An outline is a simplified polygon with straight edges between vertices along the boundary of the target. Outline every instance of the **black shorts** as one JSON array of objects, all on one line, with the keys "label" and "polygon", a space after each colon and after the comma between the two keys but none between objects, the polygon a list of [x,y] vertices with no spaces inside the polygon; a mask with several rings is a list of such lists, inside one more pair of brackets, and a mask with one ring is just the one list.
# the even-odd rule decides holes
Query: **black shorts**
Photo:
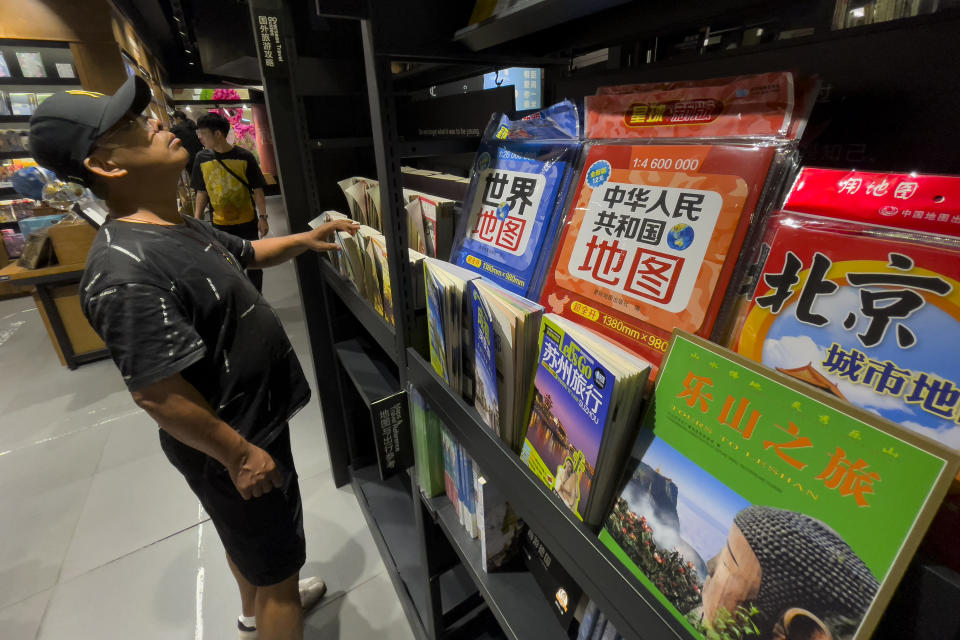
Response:
[{"label": "black shorts", "polygon": [[284,485],[258,498],[244,500],[233,483],[225,467],[205,454],[185,445],[160,429],[161,447],[172,464],[182,473],[211,519],[228,554],[247,580],[257,586],[269,586],[280,582],[296,573],[305,563],[305,544],[301,498],[291,450],[289,428],[284,428],[274,441],[264,448],[273,458],[284,479]]}]

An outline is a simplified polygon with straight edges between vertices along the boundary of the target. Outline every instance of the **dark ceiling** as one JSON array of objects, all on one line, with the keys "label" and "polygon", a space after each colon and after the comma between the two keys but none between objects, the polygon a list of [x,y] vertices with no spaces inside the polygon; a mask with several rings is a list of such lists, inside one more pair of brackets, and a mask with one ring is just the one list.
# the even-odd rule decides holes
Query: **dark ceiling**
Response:
[{"label": "dark ceiling", "polygon": [[171,84],[184,86],[226,81],[237,84],[260,84],[259,70],[251,27],[248,6],[242,0],[115,0],[116,5],[128,18],[166,69]]}]

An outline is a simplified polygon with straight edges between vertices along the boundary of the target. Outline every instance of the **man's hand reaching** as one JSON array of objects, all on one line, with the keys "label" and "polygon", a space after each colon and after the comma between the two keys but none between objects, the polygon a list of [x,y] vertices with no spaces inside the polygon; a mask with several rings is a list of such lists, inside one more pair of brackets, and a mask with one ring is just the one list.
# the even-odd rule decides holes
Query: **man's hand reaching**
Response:
[{"label": "man's hand reaching", "polygon": [[261,496],[276,488],[282,487],[283,479],[273,459],[266,451],[252,444],[246,443],[237,459],[227,468],[234,485],[245,500]]},{"label": "man's hand reaching", "polygon": [[352,220],[342,219],[332,221],[324,224],[311,231],[306,233],[306,241],[308,248],[314,251],[323,251],[336,250],[339,245],[335,242],[329,241],[332,234],[338,231],[345,231],[353,235],[358,231],[360,225]]},{"label": "man's hand reaching", "polygon": [[340,246],[335,242],[336,238],[331,237],[334,232],[345,231],[352,235],[358,231],[360,225],[352,220],[342,219],[326,223],[312,230],[306,232],[272,238],[262,238],[251,243],[254,249],[254,259],[246,268],[260,269],[280,264],[297,256],[308,250],[317,251],[336,251]]}]

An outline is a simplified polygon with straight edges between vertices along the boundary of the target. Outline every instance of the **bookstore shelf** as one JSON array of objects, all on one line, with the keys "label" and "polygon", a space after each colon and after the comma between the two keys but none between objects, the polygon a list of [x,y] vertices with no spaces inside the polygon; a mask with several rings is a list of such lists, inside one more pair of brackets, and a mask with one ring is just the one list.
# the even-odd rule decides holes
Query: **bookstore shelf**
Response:
[{"label": "bookstore shelf", "polygon": [[336,343],[335,348],[339,361],[352,383],[368,406],[378,401],[400,392],[401,388],[398,378],[389,365],[370,357],[360,341],[353,339]]},{"label": "bookstore shelf", "polygon": [[589,531],[557,497],[532,475],[527,467],[481,420],[475,409],[451,392],[446,384],[414,349],[408,349],[408,378],[417,388],[433,411],[438,414],[451,433],[489,477],[494,479],[498,488],[525,521],[542,540],[553,555],[583,589],[616,624],[618,631],[626,637],[687,638],[685,634],[665,609],[611,554],[593,532]]},{"label": "bookstore shelf", "polygon": [[480,141],[479,137],[413,140],[400,142],[399,156],[406,158],[412,158],[467,153],[471,154],[475,153]]},{"label": "bookstore shelf", "polygon": [[370,147],[374,144],[372,137],[341,137],[339,138],[320,138],[310,140],[309,146],[316,150],[341,149],[347,148]]},{"label": "bookstore shelf", "polygon": [[547,2],[534,3],[530,6],[511,13],[501,18],[497,18],[468,26],[457,31],[453,39],[460,42],[473,51],[479,51],[564,23],[619,5],[626,4],[628,0],[594,0],[590,3],[579,0],[551,0]]},{"label": "bookstore shelf", "polygon": [[411,627],[417,640],[428,640],[428,636],[419,610],[426,598],[423,588],[425,580],[409,579],[416,576],[405,575],[396,559],[419,557],[418,543],[416,533],[411,525],[403,526],[405,519],[412,518],[412,500],[400,477],[396,476],[385,482],[380,481],[375,465],[353,470],[351,483],[357,500]]},{"label": "bookstore shelf", "polygon": [[368,301],[359,294],[353,284],[341,276],[326,257],[318,257],[321,273],[330,290],[340,299],[358,321],[375,341],[394,362],[398,362],[395,343],[395,330],[388,322],[375,311]]},{"label": "bookstore shelf", "polygon": [[[380,480],[376,466],[372,465],[352,470],[352,485],[357,499],[408,619],[418,640],[429,638],[425,619],[428,615],[427,584],[426,569],[421,563],[419,534],[413,525],[414,509],[420,506],[414,503],[413,495],[408,484],[411,480],[407,474],[399,474],[385,481]],[[463,602],[469,602],[476,589],[466,568],[458,566],[441,574],[438,580],[439,591],[443,601],[451,603],[450,610]]]},{"label": "bookstore shelf", "polygon": [[457,201],[462,201],[465,196],[468,185],[466,183],[448,180],[441,180],[428,176],[409,173],[403,173],[401,177],[402,181],[403,187],[414,190]]},{"label": "bookstore shelf", "polygon": [[549,604],[543,596],[531,573],[524,571],[509,571],[490,573],[484,571],[479,540],[472,539],[460,523],[455,508],[446,496],[431,498],[421,496],[430,513],[435,519],[451,544],[507,637],[513,640],[566,638],[566,636]]},{"label": "bookstore shelf", "polygon": [[296,59],[294,92],[299,96],[353,96],[362,97],[364,93],[362,69],[353,60],[339,59],[335,61],[321,59],[309,56],[304,56]]},{"label": "bookstore shelf", "polygon": [[[309,219],[328,209],[344,210],[343,198],[328,170],[335,165],[343,176],[364,175],[380,181],[397,325],[389,324],[325,258],[299,270],[328,430],[351,428],[337,423],[345,403],[320,376],[344,336],[368,336],[395,362],[400,385],[410,382],[565,569],[627,638],[689,638],[672,615],[532,473],[481,421],[477,412],[450,389],[411,345],[423,337],[413,299],[404,255],[406,248],[402,189],[407,188],[462,202],[467,184],[400,171],[402,158],[415,167],[446,170],[451,155],[475,152],[479,138],[417,138],[419,130],[450,128],[443,110],[457,114],[457,126],[476,125],[443,98],[410,101],[435,85],[510,66],[543,66],[543,103],[593,94],[598,86],[651,81],[695,79],[788,69],[822,74],[827,88],[823,105],[832,134],[817,142],[824,154],[836,147],[864,149],[863,157],[879,165],[889,165],[869,134],[871,127],[890,131],[882,110],[909,93],[912,106],[951,99],[944,80],[960,10],[947,8],[938,14],[842,30],[830,29],[836,1],[823,0],[787,8],[757,0],[735,0],[675,5],[663,0],[651,2],[552,0],[459,31],[457,41],[449,42],[454,27],[440,22],[411,25],[411,19],[384,19],[397,9],[389,3],[330,0],[303,3],[299,10],[317,13],[331,29],[360,19],[358,46],[317,56],[315,42],[296,42],[316,34],[281,0],[250,0],[251,17],[279,12],[286,49],[293,52],[288,68],[266,69],[259,53],[292,230],[306,230]],[[485,574],[480,563],[479,542],[468,537],[447,497],[423,498],[406,472],[381,482],[376,466],[362,466],[331,438],[332,468],[345,470],[340,482],[351,482],[417,639],[452,637],[456,614],[467,605],[448,607],[449,574],[436,587],[434,567],[411,571],[415,564],[430,567],[442,554],[460,560],[461,577],[479,592],[507,638],[560,638],[559,624],[530,573]],[[671,38],[695,37],[714,22],[741,26],[814,27],[815,34],[707,51],[667,52]],[[330,138],[317,96],[347,96],[369,104],[370,125],[352,127],[345,138]],[[948,127],[940,137],[922,144],[952,149],[947,153],[906,154],[903,161],[927,167],[916,159],[930,156],[942,172],[952,170],[957,157]],[[589,69],[568,69],[572,57],[609,47],[609,59]],[[908,137],[919,137],[898,127],[890,149],[910,148]],[[413,69],[391,68],[390,62],[414,62]],[[929,65],[918,65],[922,50],[930,56]],[[655,54],[647,65],[643,56],[651,45]],[[481,105],[487,113],[512,108]],[[927,637],[953,637],[947,631]],[[468,99],[483,101],[479,91]]]}]

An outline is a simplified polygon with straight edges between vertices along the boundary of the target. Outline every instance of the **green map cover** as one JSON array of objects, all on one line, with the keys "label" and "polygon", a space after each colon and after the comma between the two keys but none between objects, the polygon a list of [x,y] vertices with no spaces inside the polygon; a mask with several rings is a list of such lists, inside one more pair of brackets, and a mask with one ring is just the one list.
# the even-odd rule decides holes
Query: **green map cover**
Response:
[{"label": "green map cover", "polygon": [[947,448],[718,347],[678,331],[657,381],[655,399],[634,452],[624,488],[599,537],[627,567],[659,599],[693,638],[783,638],[804,630],[805,637],[868,639],[957,469],[957,459]]}]

